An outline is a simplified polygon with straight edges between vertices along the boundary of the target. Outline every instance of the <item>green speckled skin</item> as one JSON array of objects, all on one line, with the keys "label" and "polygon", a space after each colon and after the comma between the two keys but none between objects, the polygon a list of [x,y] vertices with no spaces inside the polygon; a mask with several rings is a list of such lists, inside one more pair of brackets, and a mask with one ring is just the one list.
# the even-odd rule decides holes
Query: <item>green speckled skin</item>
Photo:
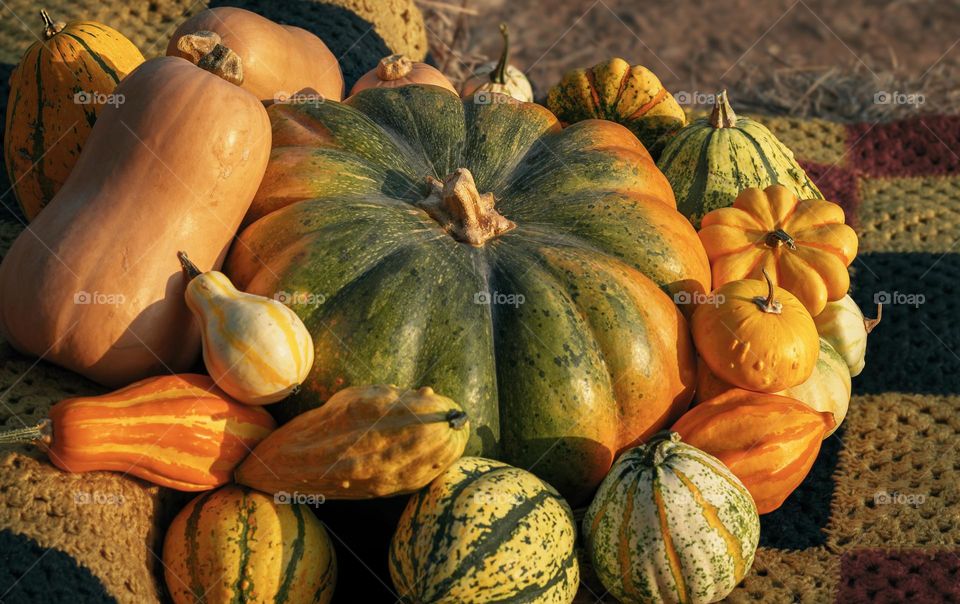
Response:
[{"label": "green speckled skin", "polygon": [[[262,203],[281,207],[248,226],[232,249],[224,269],[239,288],[266,296],[286,292],[289,305],[303,318],[314,339],[317,361],[301,391],[274,408],[282,420],[319,405],[344,386],[377,383],[411,387],[429,386],[458,402],[469,413],[472,431],[467,453],[499,458],[534,472],[575,502],[583,501],[603,478],[617,451],[666,425],[687,407],[695,378],[693,353],[684,319],[662,289],[709,290],[709,268],[695,231],[673,208],[669,187],[637,140],[619,125],[601,121],[583,122],[562,131],[553,115],[538,105],[503,102],[480,106],[431,85],[363,91],[346,102],[271,107],[275,126],[296,126],[301,144],[276,148],[267,179],[281,175],[261,188],[284,193]],[[518,225],[477,248],[457,241],[416,204],[427,195],[426,176],[442,179],[462,166],[471,170],[480,193],[493,193],[498,211]],[[484,296],[500,295],[489,305]]]}]

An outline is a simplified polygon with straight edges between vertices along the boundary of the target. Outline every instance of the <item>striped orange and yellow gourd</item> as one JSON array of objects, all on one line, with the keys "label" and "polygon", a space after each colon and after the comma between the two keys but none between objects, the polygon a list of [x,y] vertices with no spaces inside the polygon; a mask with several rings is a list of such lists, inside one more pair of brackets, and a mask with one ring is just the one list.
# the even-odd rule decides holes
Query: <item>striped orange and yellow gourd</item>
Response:
[{"label": "striped orange and yellow gourd", "polygon": [[0,443],[33,442],[45,449],[51,462],[60,469],[70,472],[105,470],[121,472],[170,488],[186,491],[208,490],[229,482],[235,468],[250,451],[274,429],[275,422],[266,410],[240,404],[230,399],[206,375],[180,374],[145,379],[108,395],[64,399],[50,409],[49,418],[37,426],[0,434]]},{"label": "striped orange and yellow gourd", "polygon": [[308,506],[302,503],[282,500],[240,487],[231,485],[197,497],[176,516],[166,533],[163,551],[166,584],[175,604],[268,603],[284,604],[306,603],[325,604],[332,599],[337,575],[336,556],[327,532]]},{"label": "striped orange and yellow gourd", "polygon": [[5,162],[14,193],[27,219],[31,221],[53,197],[69,175],[101,109],[108,103],[119,103],[123,100],[111,96],[120,80],[144,61],[144,57],[132,42],[111,27],[92,21],[76,21],[66,24],[54,23],[45,11],[41,11],[45,26],[39,41],[30,46],[11,76],[4,140]]},{"label": "striped orange and yellow gourd", "polygon": [[694,407],[671,427],[689,444],[699,448],[721,460],[750,492],[761,515],[776,510],[808,474],[819,452],[822,440],[835,424],[834,415],[828,411],[816,411],[797,400],[774,394],[760,393],[734,388]]},{"label": "striped orange and yellow gourd", "polygon": [[743,485],[719,460],[680,440],[676,432],[660,432],[645,444],[626,451],[617,461],[600,487],[583,520],[586,551],[601,582],[612,595],[625,604],[644,603],[714,603],[726,596],[743,578],[752,564],[759,537],[759,517],[751,496]]},{"label": "striped orange and yellow gourd", "polygon": [[463,457],[408,502],[392,541],[389,559],[391,577],[400,597],[405,601],[421,604],[441,603],[478,604],[489,602],[524,602],[532,604],[568,604],[573,601],[579,582],[579,569],[574,547],[576,531],[572,511],[554,489],[527,471],[495,461],[477,457]]},{"label": "striped orange and yellow gourd", "polygon": [[[207,369],[219,387],[241,402],[253,405],[264,405],[282,400],[297,388],[306,378],[314,363],[314,347],[311,335],[297,314],[277,299],[245,293],[235,288],[227,276],[218,271],[201,272],[190,262],[185,253],[181,252],[177,254],[189,282],[185,291],[186,303],[199,322],[201,329],[203,357]],[[296,299],[305,292],[295,292],[277,295],[282,299],[286,295]]]}]

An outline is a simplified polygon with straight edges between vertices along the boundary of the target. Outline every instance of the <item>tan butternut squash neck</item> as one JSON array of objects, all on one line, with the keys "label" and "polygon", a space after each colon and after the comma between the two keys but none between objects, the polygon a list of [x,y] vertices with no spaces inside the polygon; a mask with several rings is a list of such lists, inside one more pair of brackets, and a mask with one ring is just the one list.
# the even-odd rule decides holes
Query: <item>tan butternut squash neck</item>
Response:
[{"label": "tan butternut squash neck", "polygon": [[205,30],[182,36],[177,42],[177,49],[190,57],[191,61],[199,67],[237,85],[241,85],[243,81],[243,69],[242,62],[238,54],[223,44],[221,37],[217,33]]},{"label": "tan butternut squash neck", "polygon": [[489,240],[516,227],[516,224],[500,214],[495,208],[495,200],[491,193],[479,194],[475,181],[470,171],[465,168],[459,168],[442,182],[428,175],[427,179],[431,190],[429,194],[419,205],[457,241],[475,246],[481,246]]},{"label": "tan butternut squash neck", "polygon": [[712,112],[709,118],[710,124],[715,128],[719,128],[736,127],[737,117],[732,107],[729,102],[726,90],[723,90],[717,95]]},{"label": "tan butternut squash neck", "polygon": [[40,12],[44,25],[43,34],[44,39],[48,40],[63,30],[66,25],[62,22],[54,22],[45,9],[41,9]]},{"label": "tan butternut squash neck", "polygon": [[45,444],[52,442],[52,423],[48,420],[44,420],[33,426],[1,432],[0,433],[0,445],[32,443]]},{"label": "tan butternut squash neck", "polygon": [[413,62],[409,58],[402,54],[393,54],[381,59],[377,67],[377,77],[382,81],[393,81],[401,79],[409,75],[413,68]]}]

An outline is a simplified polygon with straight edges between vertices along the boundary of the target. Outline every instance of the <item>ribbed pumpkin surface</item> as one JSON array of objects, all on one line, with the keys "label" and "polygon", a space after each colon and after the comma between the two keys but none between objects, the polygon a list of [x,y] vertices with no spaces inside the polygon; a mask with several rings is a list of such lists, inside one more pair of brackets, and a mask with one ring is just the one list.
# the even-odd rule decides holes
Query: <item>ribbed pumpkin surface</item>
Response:
[{"label": "ribbed pumpkin surface", "polygon": [[391,576],[400,596],[418,604],[444,603],[477,604],[490,602],[571,603],[579,585],[579,569],[574,549],[576,530],[570,508],[554,489],[526,471],[484,458],[467,457],[458,461],[408,503],[392,541],[389,561]]},{"label": "ribbed pumpkin surface", "polygon": [[[657,164],[671,183],[676,197],[678,210],[698,228],[704,215],[714,209],[730,206],[741,191],[749,187],[763,188],[780,183],[802,199],[823,199],[823,195],[795,160],[792,151],[777,139],[765,126],[747,117],[734,116],[735,125],[727,126],[720,125],[716,110],[712,116],[695,120],[681,130],[667,144],[658,160]],[[718,103],[726,103],[725,95]]]},{"label": "ribbed pumpkin surface", "polygon": [[732,389],[692,408],[672,428],[688,443],[718,458],[742,481],[753,497],[760,514],[776,510],[806,476],[817,456],[824,436],[835,424],[832,413],[815,411],[799,401],[778,395],[757,393],[739,389]]},{"label": "ribbed pumpkin surface", "polygon": [[105,25],[90,21],[76,21],[68,24],[62,31],[32,45],[11,75],[4,140],[6,165],[14,193],[27,219],[31,221],[53,197],[70,174],[98,114],[122,78],[145,60],[140,51],[120,33]]},{"label": "ribbed pumpkin surface", "polygon": [[273,497],[235,486],[228,486],[193,499],[173,520],[165,537],[163,559],[167,586],[175,604],[268,603],[282,604],[307,603],[325,604],[333,599],[337,570],[335,551],[325,529],[308,506],[294,503],[275,503]]},{"label": "ribbed pumpkin surface", "polygon": [[219,390],[208,376],[183,374],[147,379],[112,393],[100,396],[66,399],[51,407],[49,416],[53,426],[52,442],[48,452],[51,461],[60,468],[72,472],[111,470],[133,475],[167,487],[188,491],[207,490],[230,481],[234,469],[256,444],[269,434],[275,426],[273,418],[265,410],[236,403]]},{"label": "ribbed pumpkin surface", "polygon": [[600,580],[610,593],[623,603],[704,603],[718,601],[727,595],[746,574],[752,564],[759,537],[759,518],[751,496],[737,478],[717,459],[690,445],[680,442],[677,433],[661,433],[646,444],[627,451],[618,460],[598,491],[583,520],[583,533],[587,552]]}]

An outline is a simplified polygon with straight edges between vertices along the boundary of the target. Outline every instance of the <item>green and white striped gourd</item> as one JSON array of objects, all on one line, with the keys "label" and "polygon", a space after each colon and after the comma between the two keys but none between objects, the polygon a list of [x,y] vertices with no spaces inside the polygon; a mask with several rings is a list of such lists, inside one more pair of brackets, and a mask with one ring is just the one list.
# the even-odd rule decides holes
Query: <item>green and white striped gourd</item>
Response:
[{"label": "green and white striped gourd", "polygon": [[704,215],[714,209],[730,206],[741,191],[750,187],[763,189],[774,184],[782,184],[801,199],[824,199],[823,195],[794,158],[793,152],[780,141],[762,124],[752,119],[735,115],[724,90],[717,95],[713,110],[709,117],[697,119],[681,129],[663,150],[657,165],[670,182],[676,198],[678,210],[698,228]]},{"label": "green and white striped gourd", "polygon": [[663,432],[653,437],[648,443],[629,450],[620,457],[598,491],[583,520],[585,547],[598,577],[608,591],[623,603],[707,603],[721,600],[742,580],[752,564],[759,537],[759,516],[752,498],[741,482],[717,459],[692,446],[682,443],[677,433]]},{"label": "green and white striped gourd", "polygon": [[404,511],[391,544],[389,563],[392,580],[403,601],[419,604],[443,603],[476,604],[491,602],[521,602],[535,604],[569,604],[575,597],[579,582],[579,568],[574,549],[576,530],[571,509],[554,489],[529,472],[492,460],[476,457],[463,457],[411,499]]}]

